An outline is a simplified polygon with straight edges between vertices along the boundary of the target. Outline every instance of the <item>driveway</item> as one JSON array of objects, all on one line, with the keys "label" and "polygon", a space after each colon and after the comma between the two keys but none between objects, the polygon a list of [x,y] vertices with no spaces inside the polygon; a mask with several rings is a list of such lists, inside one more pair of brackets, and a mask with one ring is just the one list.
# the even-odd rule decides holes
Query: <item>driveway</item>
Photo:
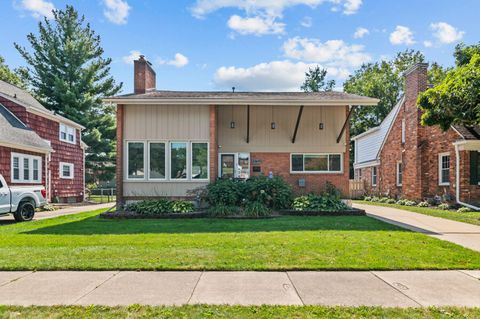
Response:
[{"label": "driveway", "polygon": [[414,231],[423,233],[430,236],[443,240],[449,241],[473,250],[480,251],[480,226],[459,222],[437,217],[416,213],[399,209],[387,207],[361,204],[352,204],[356,208],[364,209],[368,216]]},{"label": "driveway", "polygon": [[[35,215],[34,220],[38,220],[52,218],[66,215],[77,214],[83,212],[91,211],[101,209],[107,210],[115,205],[115,203],[105,203],[103,204],[95,204],[89,205],[75,206],[64,208],[54,211],[36,212]],[[13,216],[11,214],[0,217],[0,224],[6,224],[14,222]]]}]

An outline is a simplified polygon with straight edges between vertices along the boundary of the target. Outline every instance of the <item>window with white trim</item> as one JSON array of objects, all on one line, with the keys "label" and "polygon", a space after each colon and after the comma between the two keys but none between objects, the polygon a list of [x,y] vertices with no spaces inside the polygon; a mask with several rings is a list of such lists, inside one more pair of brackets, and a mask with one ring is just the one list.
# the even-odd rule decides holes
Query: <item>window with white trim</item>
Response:
[{"label": "window with white trim", "polygon": [[333,173],[331,172],[342,173],[342,166],[343,158],[342,154],[291,154],[291,172],[296,173]]},{"label": "window with white trim", "polygon": [[149,179],[157,179],[162,180],[166,178],[166,143],[162,142],[149,142]]},{"label": "window with white trim", "polygon": [[397,162],[396,169],[396,182],[397,186],[402,186],[403,182],[403,164],[401,162]]},{"label": "window with white trim", "polygon": [[209,169],[208,164],[208,154],[209,152],[208,147],[208,143],[202,143],[192,142],[191,147],[191,178],[197,180],[207,180],[209,175],[208,172]]},{"label": "window with white trim", "polygon": [[401,124],[401,143],[404,144],[406,140],[406,122],[405,118],[403,118]]},{"label": "window with white trim", "polygon": [[73,179],[74,177],[74,164],[70,163],[60,162],[59,169],[60,178],[65,179]]},{"label": "window with white trim", "polygon": [[145,179],[145,142],[127,142],[127,179]]},{"label": "window with white trim", "polygon": [[170,179],[178,179],[180,180],[188,178],[187,163],[187,142],[170,142]]},{"label": "window with white trim", "polygon": [[372,186],[376,186],[377,184],[377,167],[375,166],[373,167],[372,168]]},{"label": "window with white trim", "polygon": [[76,129],[70,126],[60,123],[59,138],[62,141],[67,142],[72,144],[76,144]]},{"label": "window with white trim", "polygon": [[450,183],[450,155],[447,153],[442,153],[444,154],[439,154],[439,185],[442,186],[448,186]]},{"label": "window with white trim", "polygon": [[41,183],[41,168],[42,159],[40,156],[36,156],[18,153],[11,153],[11,178],[12,182],[19,183]]}]

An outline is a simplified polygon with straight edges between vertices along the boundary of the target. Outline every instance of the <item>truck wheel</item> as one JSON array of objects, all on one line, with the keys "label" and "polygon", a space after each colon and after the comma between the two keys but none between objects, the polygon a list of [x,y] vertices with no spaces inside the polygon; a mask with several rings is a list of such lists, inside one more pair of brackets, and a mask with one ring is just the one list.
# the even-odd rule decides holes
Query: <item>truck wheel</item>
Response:
[{"label": "truck wheel", "polygon": [[35,208],[33,204],[29,202],[21,202],[18,207],[17,211],[14,213],[14,217],[17,222],[29,221],[33,219],[35,212]]}]

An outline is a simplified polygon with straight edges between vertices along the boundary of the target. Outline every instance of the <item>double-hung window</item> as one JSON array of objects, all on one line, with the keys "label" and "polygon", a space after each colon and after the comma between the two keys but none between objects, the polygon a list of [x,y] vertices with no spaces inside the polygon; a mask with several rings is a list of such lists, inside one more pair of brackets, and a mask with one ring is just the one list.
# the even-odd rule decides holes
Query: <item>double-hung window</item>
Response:
[{"label": "double-hung window", "polygon": [[447,153],[441,153],[443,154],[439,154],[439,161],[438,165],[439,169],[439,185],[442,186],[448,186],[450,183],[450,155]]},{"label": "double-hung window", "polygon": [[375,166],[373,167],[372,168],[372,186],[376,186],[377,184],[377,167]]},{"label": "double-hung window", "polygon": [[67,142],[72,144],[76,144],[76,129],[67,125],[60,123],[59,138],[62,141]]},{"label": "double-hung window", "polygon": [[36,156],[18,153],[12,153],[11,158],[11,178],[12,182],[19,183],[41,183],[41,171],[42,159],[40,156]]},{"label": "double-hung window", "polygon": [[60,169],[59,174],[60,174],[60,178],[65,179],[73,179],[74,177],[74,164],[70,163],[60,162],[59,169]]},{"label": "double-hung window", "polygon": [[396,169],[396,182],[397,186],[402,186],[403,184],[403,164],[401,162],[397,162]]},{"label": "double-hung window", "polygon": [[342,173],[342,154],[291,154],[291,173]]}]

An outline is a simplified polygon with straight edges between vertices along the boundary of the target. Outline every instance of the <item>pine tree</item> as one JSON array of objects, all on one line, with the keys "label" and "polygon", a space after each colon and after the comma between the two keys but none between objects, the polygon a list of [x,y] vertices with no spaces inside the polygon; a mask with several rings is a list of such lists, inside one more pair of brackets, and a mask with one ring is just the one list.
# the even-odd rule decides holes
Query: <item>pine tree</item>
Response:
[{"label": "pine tree", "polygon": [[305,73],[305,79],[300,89],[305,92],[314,92],[327,91],[331,91],[335,85],[335,80],[324,81],[327,75],[327,70],[321,69],[318,65],[313,68],[309,68],[308,72]]},{"label": "pine tree", "polygon": [[26,72],[22,73],[33,93],[45,107],[86,127],[82,138],[88,147],[86,154],[87,182],[96,182],[113,178],[115,169],[114,163],[115,145],[115,120],[113,107],[103,105],[101,97],[116,95],[122,87],[122,83],[117,84],[110,74],[111,58],[103,58],[104,51],[100,45],[100,38],[85,21],[85,17],[79,15],[73,6],[66,5],[65,10],[53,10],[54,19],[50,21],[46,19],[38,24],[38,35],[31,33],[26,36],[31,46],[32,53],[15,42],[15,47],[26,61],[28,65]]}]

